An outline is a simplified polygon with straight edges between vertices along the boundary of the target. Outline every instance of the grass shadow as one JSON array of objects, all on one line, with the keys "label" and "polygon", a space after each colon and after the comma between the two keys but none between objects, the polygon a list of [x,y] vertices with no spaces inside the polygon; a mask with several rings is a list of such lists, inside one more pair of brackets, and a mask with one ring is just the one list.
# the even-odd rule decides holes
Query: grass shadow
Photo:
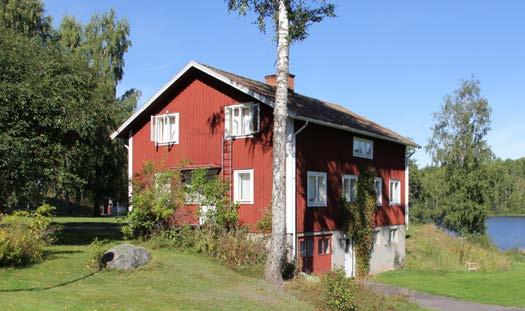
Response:
[{"label": "grass shadow", "polygon": [[57,284],[45,287],[22,288],[14,289],[0,289],[0,293],[17,292],[26,292],[43,291],[61,287],[80,281],[88,278],[98,273],[100,271],[95,271],[93,272],[88,274],[77,278],[75,279],[64,282]]}]

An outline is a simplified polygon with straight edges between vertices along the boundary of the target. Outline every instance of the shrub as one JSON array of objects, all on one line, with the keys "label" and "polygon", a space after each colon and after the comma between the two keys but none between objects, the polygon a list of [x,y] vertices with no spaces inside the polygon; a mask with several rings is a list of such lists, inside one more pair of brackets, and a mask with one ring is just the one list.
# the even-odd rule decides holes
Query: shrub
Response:
[{"label": "shrub", "polygon": [[206,220],[206,225],[229,230],[237,227],[238,221],[238,205],[231,202],[228,194],[229,190],[229,184],[221,180],[219,176],[209,177],[206,170],[202,169],[197,169],[192,172],[191,177],[191,185],[186,188],[186,196],[190,198],[192,202],[196,202],[201,206],[213,206],[214,208],[204,211],[199,208],[199,216],[205,216]]},{"label": "shrub", "polygon": [[0,215],[0,267],[11,266],[21,266],[37,262],[43,259],[46,251],[46,247],[53,242],[55,229],[51,227],[51,223],[50,212],[54,209],[50,205],[44,204],[33,212],[26,211],[16,212],[10,215]]},{"label": "shrub", "polygon": [[103,268],[104,266],[103,262],[101,261],[102,257],[106,251],[106,246],[108,242],[108,240],[100,240],[96,237],[91,243],[89,247],[89,261],[90,259],[89,265],[99,270]]},{"label": "shrub", "polygon": [[144,165],[142,172],[133,179],[133,184],[134,190],[132,202],[133,210],[128,214],[127,221],[127,225],[121,229],[126,238],[132,238],[139,237],[146,240],[152,233],[167,228],[169,219],[178,207],[182,205],[184,201],[184,193],[179,172],[173,170],[163,171],[159,166],[149,162]]},{"label": "shrub", "polygon": [[271,206],[267,206],[263,211],[263,214],[261,218],[257,223],[257,229],[262,232],[266,234],[271,233],[272,227],[272,213]]},{"label": "shrub", "polygon": [[230,266],[252,271],[253,272],[261,272],[266,259],[265,240],[261,238],[253,237],[243,228],[239,228],[230,230],[216,230],[211,227],[193,228],[188,226],[184,226],[157,233],[152,236],[149,243],[152,248],[176,248],[204,254],[217,259],[221,262]]},{"label": "shrub", "polygon": [[321,279],[321,289],[324,303],[329,311],[342,311],[355,310],[354,300],[356,295],[357,288],[352,279],[346,277],[346,275],[343,269],[338,269],[325,273]]}]

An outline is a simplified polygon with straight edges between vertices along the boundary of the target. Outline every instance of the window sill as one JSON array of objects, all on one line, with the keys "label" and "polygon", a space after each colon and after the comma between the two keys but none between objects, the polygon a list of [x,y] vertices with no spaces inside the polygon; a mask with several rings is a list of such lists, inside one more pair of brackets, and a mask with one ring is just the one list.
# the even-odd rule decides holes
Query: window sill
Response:
[{"label": "window sill", "polygon": [[327,207],[327,204],[325,203],[321,203],[317,204],[313,203],[309,203],[308,205],[307,203],[307,207]]},{"label": "window sill", "polygon": [[161,146],[176,145],[179,143],[175,141],[173,142],[155,142],[156,147],[157,146]]},{"label": "window sill", "polygon": [[229,140],[230,139],[242,139],[253,138],[254,136],[254,134],[249,134],[245,135],[235,135],[225,136],[225,139]]},{"label": "window sill", "polygon": [[393,202],[389,203],[390,208],[391,207],[399,206],[402,204],[397,202],[396,202]]},{"label": "window sill", "polygon": [[253,205],[255,203],[252,201],[234,201],[235,204],[249,205]]},{"label": "window sill", "polygon": [[354,153],[353,154],[354,157],[362,158],[366,159],[373,160],[373,154],[372,156],[368,156]]}]

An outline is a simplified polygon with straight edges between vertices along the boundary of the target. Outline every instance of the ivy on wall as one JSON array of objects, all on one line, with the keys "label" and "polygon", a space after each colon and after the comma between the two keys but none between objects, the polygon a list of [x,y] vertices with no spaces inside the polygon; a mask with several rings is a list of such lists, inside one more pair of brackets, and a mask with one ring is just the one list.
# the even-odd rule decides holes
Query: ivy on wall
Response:
[{"label": "ivy on wall", "polygon": [[369,273],[371,255],[373,248],[373,231],[376,203],[374,185],[375,170],[371,167],[360,167],[360,172],[356,186],[357,197],[355,202],[343,202],[344,220],[344,229],[347,235],[353,239],[353,244],[355,249],[357,264],[357,272],[358,276],[365,276]]}]

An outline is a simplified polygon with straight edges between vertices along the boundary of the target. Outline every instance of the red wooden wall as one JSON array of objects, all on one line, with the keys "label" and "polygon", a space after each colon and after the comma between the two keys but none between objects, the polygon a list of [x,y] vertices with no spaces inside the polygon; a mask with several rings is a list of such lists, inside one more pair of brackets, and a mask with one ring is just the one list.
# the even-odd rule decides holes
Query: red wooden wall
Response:
[{"label": "red wooden wall", "polygon": [[[358,164],[368,164],[376,168],[379,177],[383,178],[382,197],[383,206],[377,209],[375,221],[378,226],[404,224],[405,177],[404,172],[405,146],[398,144],[372,138],[374,142],[374,160],[353,157],[352,153],[353,147],[353,138],[351,133],[310,123],[296,138],[297,166],[297,195],[296,199],[297,209],[297,232],[310,232],[337,229],[341,225],[339,221],[341,219],[339,202],[342,190],[342,174],[359,175]],[[307,207],[306,197],[307,185],[307,171],[319,171],[327,173],[327,207]],[[401,180],[401,206],[389,206],[389,178]],[[295,122],[296,129],[302,126],[303,122]]]},{"label": "red wooden wall", "polygon": [[[236,103],[253,101],[253,99],[210,77],[203,73],[194,70],[188,72],[177,85],[168,90],[165,94],[134,126],[133,145],[133,174],[141,171],[144,162],[149,161],[159,162],[168,167],[174,168],[180,166],[183,161],[189,161],[191,165],[199,165],[210,164],[221,165],[222,155],[222,139],[224,135],[224,106],[231,105]],[[232,169],[254,169],[254,204],[244,204],[240,206],[239,216],[242,223],[254,225],[261,216],[263,208],[269,205],[271,200],[271,168],[272,164],[271,139],[272,109],[260,103],[261,127],[261,132],[252,138],[236,139],[233,144]],[[157,146],[150,140],[150,116],[159,114],[179,112],[179,144],[168,146]],[[187,217],[192,222],[196,221],[196,217],[190,217],[180,210],[179,214],[181,218]],[[188,209],[195,210],[194,206]]]}]

